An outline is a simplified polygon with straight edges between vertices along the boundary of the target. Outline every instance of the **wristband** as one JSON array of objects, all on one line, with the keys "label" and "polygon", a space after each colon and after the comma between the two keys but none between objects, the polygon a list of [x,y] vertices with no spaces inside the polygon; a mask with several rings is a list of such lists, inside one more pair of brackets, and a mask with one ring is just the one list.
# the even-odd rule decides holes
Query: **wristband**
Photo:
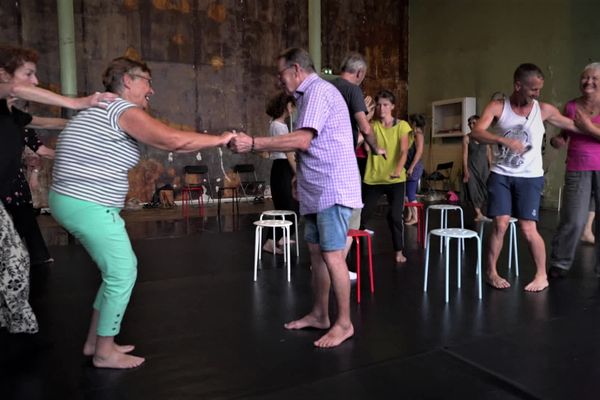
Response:
[{"label": "wristband", "polygon": [[252,139],[251,150],[249,151],[254,152],[255,146],[255,138],[256,137],[252,136]]}]

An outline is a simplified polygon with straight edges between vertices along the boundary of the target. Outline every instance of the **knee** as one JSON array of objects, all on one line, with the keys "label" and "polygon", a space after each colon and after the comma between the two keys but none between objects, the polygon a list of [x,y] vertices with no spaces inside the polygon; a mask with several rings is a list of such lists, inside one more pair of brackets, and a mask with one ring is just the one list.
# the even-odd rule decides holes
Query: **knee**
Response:
[{"label": "knee", "polygon": [[539,236],[539,233],[538,233],[536,224],[533,221],[529,222],[528,220],[528,222],[520,224],[520,229],[524,237],[528,240],[530,240]]}]

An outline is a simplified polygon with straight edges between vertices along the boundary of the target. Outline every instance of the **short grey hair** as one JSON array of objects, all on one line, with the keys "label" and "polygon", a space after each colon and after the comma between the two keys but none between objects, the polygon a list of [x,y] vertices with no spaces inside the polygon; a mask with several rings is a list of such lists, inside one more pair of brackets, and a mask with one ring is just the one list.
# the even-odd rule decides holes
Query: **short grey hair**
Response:
[{"label": "short grey hair", "polygon": [[287,67],[291,67],[293,64],[298,64],[300,67],[308,72],[315,72],[314,64],[308,52],[301,48],[289,48],[284,51],[279,55],[278,59],[283,58]]},{"label": "short grey hair", "polygon": [[582,72],[582,75],[585,71],[592,70],[600,70],[600,62],[593,62],[585,66]]},{"label": "short grey hair", "polygon": [[347,54],[343,60],[340,67],[340,71],[343,72],[356,73],[362,70],[365,71],[367,70],[367,64],[365,60],[361,54],[355,52]]}]

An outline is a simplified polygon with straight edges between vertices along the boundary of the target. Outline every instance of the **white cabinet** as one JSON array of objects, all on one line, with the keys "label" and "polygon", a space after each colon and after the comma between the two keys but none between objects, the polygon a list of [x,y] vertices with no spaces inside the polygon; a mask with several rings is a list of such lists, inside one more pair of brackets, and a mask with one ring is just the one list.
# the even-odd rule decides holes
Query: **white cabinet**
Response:
[{"label": "white cabinet", "polygon": [[476,113],[476,100],[473,96],[453,99],[437,101],[432,102],[432,124],[431,131],[432,137],[453,137],[465,135],[469,132],[467,121],[468,118]]}]

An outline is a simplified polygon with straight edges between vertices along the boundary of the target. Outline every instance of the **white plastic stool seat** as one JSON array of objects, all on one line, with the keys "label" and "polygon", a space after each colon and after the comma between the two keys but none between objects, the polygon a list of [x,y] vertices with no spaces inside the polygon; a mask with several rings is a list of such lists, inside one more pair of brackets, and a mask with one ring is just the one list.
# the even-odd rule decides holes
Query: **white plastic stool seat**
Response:
[{"label": "white plastic stool seat", "polygon": [[[258,260],[261,260],[262,232],[262,228],[273,228],[274,231],[277,227],[283,229],[283,237],[284,243],[283,250],[284,262],[287,262],[287,281],[291,282],[291,268],[290,231],[290,226],[292,225],[292,221],[273,219],[264,220],[254,221],[254,225],[256,226],[255,235],[255,244],[254,267],[254,282],[257,278]],[[274,257],[276,257],[276,252],[274,252]]]},{"label": "white plastic stool seat", "polygon": [[263,220],[263,216],[276,217],[274,218],[281,217],[284,221],[286,216],[290,215],[294,215],[295,238],[296,244],[296,260],[299,261],[299,247],[298,224],[298,220],[297,213],[293,211],[289,210],[268,210],[263,212],[262,212],[260,216],[260,220]]},{"label": "white plastic stool seat", "polygon": [[[463,211],[461,207],[457,205],[445,204],[436,204],[428,206],[426,211],[425,232],[427,238],[429,214],[430,210],[440,210],[440,229],[448,228],[448,211],[460,211],[460,227],[464,229],[464,216]],[[440,253],[442,253],[444,246],[442,241],[440,238]],[[461,240],[461,245],[464,250],[464,240]],[[428,243],[426,240],[425,246],[427,249]]]},{"label": "white plastic stool seat", "polygon": [[[508,270],[510,271],[512,267],[513,254],[514,254],[515,266],[515,274],[518,278],[519,274],[519,263],[517,239],[517,232],[516,223],[518,222],[518,218],[510,217],[509,222],[509,251]],[[484,230],[486,223],[494,222],[492,218],[485,217],[480,221],[479,235],[482,241],[483,239]]]},{"label": "white plastic stool seat", "polygon": [[449,267],[450,239],[457,239],[457,287],[461,288],[461,241],[465,239],[469,239],[473,238],[477,240],[477,261],[476,274],[478,283],[479,299],[482,299],[482,294],[481,259],[482,255],[481,246],[481,240],[476,231],[460,228],[441,228],[430,231],[427,238],[425,265],[424,276],[424,292],[427,292],[428,280],[429,258],[429,245],[431,235],[439,236],[440,240],[444,240],[446,249],[445,262],[445,301],[449,303]]}]

